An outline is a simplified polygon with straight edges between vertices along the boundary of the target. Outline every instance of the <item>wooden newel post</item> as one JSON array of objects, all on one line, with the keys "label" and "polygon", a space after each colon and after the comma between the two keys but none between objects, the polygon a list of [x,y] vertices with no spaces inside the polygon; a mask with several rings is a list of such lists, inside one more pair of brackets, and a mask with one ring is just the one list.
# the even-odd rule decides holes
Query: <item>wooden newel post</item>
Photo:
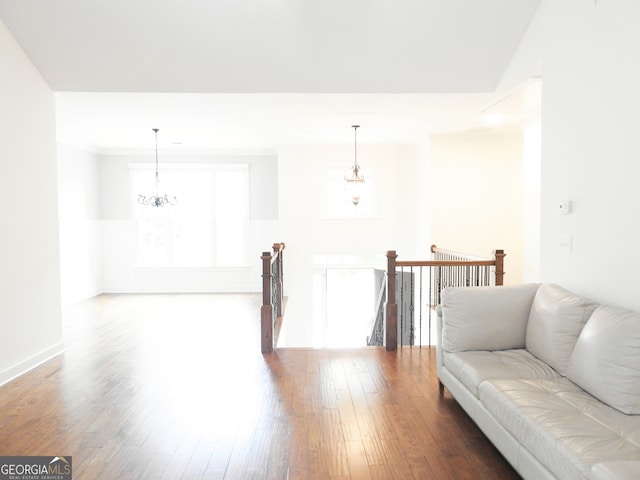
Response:
[{"label": "wooden newel post", "polygon": [[261,257],[262,261],[262,277],[263,281],[262,290],[263,294],[261,312],[261,349],[262,353],[273,352],[273,308],[271,302],[271,261],[272,257],[270,252],[263,252]]},{"label": "wooden newel post", "polygon": [[385,343],[387,351],[393,351],[397,350],[397,314],[398,310],[396,300],[396,263],[397,255],[395,251],[387,251],[387,293],[386,316],[386,339]]},{"label": "wooden newel post", "polygon": [[504,258],[506,255],[503,250],[495,250],[495,285],[499,286],[503,286],[503,278],[505,273],[504,270]]}]

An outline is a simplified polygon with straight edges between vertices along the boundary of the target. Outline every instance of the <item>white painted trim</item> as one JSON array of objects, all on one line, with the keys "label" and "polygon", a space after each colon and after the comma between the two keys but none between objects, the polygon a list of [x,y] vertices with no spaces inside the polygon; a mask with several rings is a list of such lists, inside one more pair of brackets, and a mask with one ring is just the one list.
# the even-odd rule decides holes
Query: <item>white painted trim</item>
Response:
[{"label": "white painted trim", "polygon": [[[173,157],[178,156],[183,157],[202,156],[211,157],[211,159],[230,157],[252,157],[277,156],[277,149],[261,149],[188,149],[181,146],[168,146],[160,144],[160,155],[166,157]],[[96,148],[94,153],[101,156],[121,155],[134,156],[151,156],[155,155],[155,149],[125,148]]]},{"label": "white painted trim", "polygon": [[[163,169],[168,168],[178,169],[183,172],[185,169],[208,170],[214,171],[231,170],[241,170],[244,172],[248,172],[249,168],[249,164],[245,162],[229,163],[217,163],[213,162],[203,163],[186,163],[164,162],[161,164]],[[141,163],[137,162],[130,162],[128,165],[130,169],[134,169],[155,170],[155,163],[150,161],[150,162]]]},{"label": "white painted trim", "polygon": [[1,386],[21,376],[65,351],[64,342],[59,342],[43,350],[32,355],[5,369],[0,372],[0,386]]}]

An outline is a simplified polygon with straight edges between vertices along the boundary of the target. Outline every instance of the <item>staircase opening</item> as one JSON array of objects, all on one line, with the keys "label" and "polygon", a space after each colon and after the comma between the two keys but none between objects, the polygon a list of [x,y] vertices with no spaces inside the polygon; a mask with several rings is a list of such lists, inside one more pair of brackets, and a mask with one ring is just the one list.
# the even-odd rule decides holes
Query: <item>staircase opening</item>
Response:
[{"label": "staircase opening", "polygon": [[367,338],[370,334],[376,299],[377,288],[374,268],[327,268],[326,273],[326,315],[325,346],[329,348],[350,348],[367,346]]}]

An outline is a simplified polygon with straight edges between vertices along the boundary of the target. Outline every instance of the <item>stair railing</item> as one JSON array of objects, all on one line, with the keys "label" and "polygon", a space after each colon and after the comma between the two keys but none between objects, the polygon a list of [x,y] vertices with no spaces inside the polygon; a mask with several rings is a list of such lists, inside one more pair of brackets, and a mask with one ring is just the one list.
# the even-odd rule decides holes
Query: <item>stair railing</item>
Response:
[{"label": "stair railing", "polygon": [[374,312],[369,329],[370,334],[367,337],[367,346],[379,346],[384,345],[384,317],[385,307],[386,287],[386,283],[383,278],[377,290]]},{"label": "stair railing", "polygon": [[277,338],[284,310],[283,307],[283,254],[285,247],[285,243],[274,243],[272,248],[273,252],[266,251],[262,253],[262,296],[261,319],[261,349],[262,353],[272,352],[275,344],[277,344]]},{"label": "stair railing", "polygon": [[[387,301],[385,311],[385,345],[387,350],[397,350],[399,337],[401,347],[405,345],[413,346],[417,344],[421,346],[425,343],[431,346],[432,312],[439,303],[442,289],[454,286],[470,286],[503,285],[504,273],[504,250],[495,250],[492,258],[482,258],[437,248],[432,244],[431,249],[433,260],[407,261],[398,261],[396,251],[387,251]],[[426,324],[426,339],[423,330],[423,319]],[[418,304],[417,320],[415,309]]]}]

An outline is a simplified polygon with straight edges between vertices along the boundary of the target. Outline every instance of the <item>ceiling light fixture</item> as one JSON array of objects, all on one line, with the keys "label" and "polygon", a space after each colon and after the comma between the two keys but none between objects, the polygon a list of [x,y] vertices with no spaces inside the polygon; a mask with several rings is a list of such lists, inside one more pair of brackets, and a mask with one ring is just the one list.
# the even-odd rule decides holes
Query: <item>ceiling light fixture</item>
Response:
[{"label": "ceiling light fixture", "polygon": [[357,206],[360,201],[360,190],[365,181],[365,177],[361,173],[357,158],[357,130],[360,125],[353,125],[354,133],[354,162],[350,169],[350,176],[345,175],[345,180],[346,180],[348,189],[350,190],[352,203]]},{"label": "ceiling light fixture", "polygon": [[153,194],[149,197],[142,195],[138,195],[138,203],[145,205],[150,205],[154,207],[160,207],[168,204],[173,205],[177,205],[177,198],[174,196],[170,197],[166,194],[160,195],[160,186],[158,164],[158,142],[157,137],[159,129],[157,127],[152,129],[155,133],[155,178],[153,190]]}]

